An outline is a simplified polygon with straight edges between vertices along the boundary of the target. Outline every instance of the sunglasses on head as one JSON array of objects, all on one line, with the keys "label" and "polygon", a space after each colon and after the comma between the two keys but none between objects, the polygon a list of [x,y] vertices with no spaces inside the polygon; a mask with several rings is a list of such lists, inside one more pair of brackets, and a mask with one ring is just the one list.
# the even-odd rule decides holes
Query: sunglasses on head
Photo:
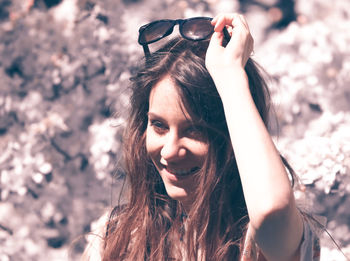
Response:
[{"label": "sunglasses on head", "polygon": [[[142,26],[139,28],[139,32],[138,43],[143,46],[143,49],[146,57],[150,55],[148,44],[150,44],[160,40],[171,34],[175,25],[179,24],[179,29],[180,35],[184,38],[188,40],[195,41],[199,41],[204,40],[210,37],[214,31],[214,27],[211,23],[212,18],[208,17],[192,17],[194,18],[184,19],[168,20],[170,19],[157,20]],[[226,28],[225,27],[223,31],[224,33],[225,39],[228,43],[230,36]]]}]

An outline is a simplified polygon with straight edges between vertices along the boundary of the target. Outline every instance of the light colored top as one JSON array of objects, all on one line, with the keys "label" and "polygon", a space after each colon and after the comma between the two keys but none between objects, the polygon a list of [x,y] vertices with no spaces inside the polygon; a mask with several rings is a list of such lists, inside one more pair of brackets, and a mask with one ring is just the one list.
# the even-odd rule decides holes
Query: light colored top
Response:
[{"label": "light colored top", "polygon": [[102,259],[102,253],[104,241],[103,238],[104,238],[108,219],[109,217],[109,213],[105,213],[105,214],[91,224],[91,229],[92,231],[88,234],[86,236],[87,244],[85,248],[84,252],[80,259],[82,261],[101,261]]},{"label": "light colored top", "polygon": [[[103,238],[105,234],[105,230],[108,219],[108,212],[96,221],[92,223],[92,232],[86,235],[87,245],[83,254],[80,261],[102,261]],[[304,222],[303,237],[300,248],[300,261],[320,261],[320,245],[317,228],[312,223],[308,218],[303,218]],[[241,261],[268,261],[259,250],[259,248],[252,237],[249,229],[248,229],[242,254]]]}]

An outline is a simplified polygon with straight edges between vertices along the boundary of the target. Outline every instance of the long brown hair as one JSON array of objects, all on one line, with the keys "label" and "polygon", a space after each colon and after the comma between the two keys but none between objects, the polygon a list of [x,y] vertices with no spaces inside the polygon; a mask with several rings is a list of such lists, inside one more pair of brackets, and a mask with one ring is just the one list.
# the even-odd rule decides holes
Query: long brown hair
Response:
[{"label": "long brown hair", "polygon": [[[131,111],[124,138],[124,164],[129,190],[129,203],[121,209],[118,205],[111,215],[106,233],[103,260],[235,260],[239,258],[247,225],[249,221],[240,178],[230,140],[222,103],[212,79],[206,69],[204,60],[209,41],[195,42],[177,38],[170,41],[147,59],[132,79]],[[145,146],[145,134],[148,118],[149,97],[152,87],[166,75],[170,76],[177,87],[186,109],[191,112],[202,127],[208,140],[209,151],[202,170],[196,174],[197,186],[195,190],[196,199],[189,213],[185,213],[181,204],[168,196],[163,183],[148,155]],[[258,67],[253,60],[249,59],[245,67],[249,82],[250,90],[256,106],[267,127],[270,104],[270,96],[264,80]],[[236,79],[232,79],[233,87]]]}]

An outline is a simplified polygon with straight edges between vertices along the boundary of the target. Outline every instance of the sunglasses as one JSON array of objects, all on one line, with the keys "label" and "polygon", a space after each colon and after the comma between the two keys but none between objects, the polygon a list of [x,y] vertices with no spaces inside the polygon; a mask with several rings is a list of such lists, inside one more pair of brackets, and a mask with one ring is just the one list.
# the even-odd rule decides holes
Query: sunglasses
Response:
[{"label": "sunglasses", "polygon": [[[184,38],[188,40],[195,41],[201,41],[206,39],[210,37],[214,31],[213,25],[211,24],[212,18],[208,17],[194,17],[187,19],[180,19],[172,20],[166,19],[154,21],[140,27],[139,32],[138,43],[143,46],[143,48],[146,58],[151,54],[147,45],[156,42],[164,38],[172,33],[175,25],[179,24],[179,29],[180,35]],[[225,39],[228,43],[230,36],[225,26],[223,31]]]}]

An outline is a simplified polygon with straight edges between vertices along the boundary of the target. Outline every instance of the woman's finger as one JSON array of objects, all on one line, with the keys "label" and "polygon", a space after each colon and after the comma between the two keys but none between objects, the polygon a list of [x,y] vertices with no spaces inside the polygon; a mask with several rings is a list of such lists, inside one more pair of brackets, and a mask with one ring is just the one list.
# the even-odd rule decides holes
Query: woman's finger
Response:
[{"label": "woman's finger", "polygon": [[220,32],[224,29],[223,28],[225,25],[224,17],[223,16],[219,16],[217,19],[216,23],[214,25],[214,31],[219,32]]},{"label": "woman's finger", "polygon": [[214,32],[211,38],[209,45],[221,46],[222,45],[223,37],[223,33],[221,32]]},{"label": "woman's finger", "polygon": [[211,22],[213,25],[217,22],[218,16],[217,14],[212,20]]},{"label": "woman's finger", "polygon": [[250,31],[248,23],[246,19],[243,15],[240,15],[238,16],[244,26],[245,26],[248,31]]},{"label": "woman's finger", "polygon": [[218,32],[223,30],[224,26],[233,26],[233,20],[236,18],[234,17],[238,14],[218,14],[212,21],[213,26],[214,24],[214,30]]}]

